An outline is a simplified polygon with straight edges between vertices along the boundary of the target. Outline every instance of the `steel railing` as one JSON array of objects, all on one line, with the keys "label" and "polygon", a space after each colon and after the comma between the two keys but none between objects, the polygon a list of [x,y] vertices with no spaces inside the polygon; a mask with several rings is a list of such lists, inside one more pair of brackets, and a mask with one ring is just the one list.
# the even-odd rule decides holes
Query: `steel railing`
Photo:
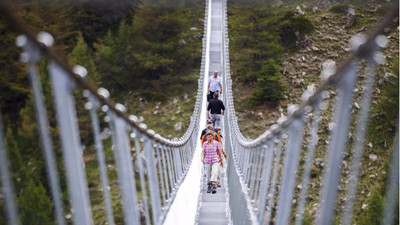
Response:
[{"label": "steel railing", "polygon": [[[34,33],[13,15],[6,5],[0,5],[0,12],[5,20],[20,34],[15,43],[25,51],[21,55],[21,61],[27,65],[35,102],[35,106],[50,188],[55,209],[55,216],[58,224],[66,224],[66,219],[65,207],[61,197],[60,177],[58,173],[53,141],[50,134],[49,118],[45,105],[41,81],[39,77],[38,65],[45,60],[49,61],[48,72],[53,93],[58,124],[67,184],[70,200],[70,208],[74,224],[93,224],[93,219],[89,194],[88,182],[85,170],[84,152],[78,122],[77,108],[86,108],[90,115],[91,124],[93,131],[93,146],[95,146],[106,216],[108,224],[115,224],[112,201],[110,191],[110,184],[105,155],[105,148],[104,143],[107,139],[101,132],[101,128],[109,128],[111,132],[111,139],[121,201],[123,210],[123,219],[126,224],[162,224],[179,187],[187,172],[195,149],[199,127],[200,110],[202,106],[203,87],[205,68],[205,53],[207,40],[203,37],[202,59],[196,99],[189,126],[181,138],[167,139],[147,128],[146,124],[139,122],[136,116],[126,114],[124,105],[109,100],[109,92],[103,88],[98,88],[85,78],[87,72],[85,68],[79,65],[71,67],[66,63],[52,50],[51,46],[54,41],[52,36],[45,32]],[[0,127],[1,180],[2,188],[6,201],[7,217],[10,224],[19,224],[17,205],[10,177],[11,173],[8,166],[9,162],[4,144],[5,139],[2,127]],[[82,92],[87,102],[83,105],[77,105],[75,97],[77,92]],[[205,13],[204,32],[206,32],[208,3],[205,4]],[[101,124],[100,119],[106,121],[108,125]],[[140,183],[140,190],[137,190],[137,182]]]},{"label": "steel railing", "polygon": [[[290,220],[297,224],[302,224],[306,206],[312,166],[316,156],[321,133],[327,133],[326,166],[321,176],[322,182],[318,199],[317,224],[332,224],[334,220],[337,198],[346,199],[341,217],[342,224],[351,224],[361,159],[365,143],[365,132],[370,108],[371,96],[377,66],[380,62],[379,48],[384,46],[385,38],[379,35],[393,20],[398,14],[398,8],[386,16],[384,21],[367,39],[357,36],[351,39],[353,53],[337,70],[327,69],[321,72],[323,80],[316,90],[311,86],[303,93],[301,106],[293,105],[288,108],[289,116],[283,116],[263,134],[254,140],[247,139],[241,133],[234,107],[230,69],[226,1],[224,0],[223,25],[223,79],[224,93],[223,97],[226,107],[224,119],[225,148],[228,152],[227,175],[231,219],[233,224],[268,224],[273,220],[278,224],[288,224]],[[99,116],[109,122],[112,142],[115,148],[113,154],[116,164],[125,224],[161,224],[188,169],[196,142],[196,135],[199,129],[199,119],[203,89],[205,53],[207,40],[203,37],[202,63],[195,107],[189,127],[183,136],[176,140],[166,139],[148,129],[145,124],[140,124],[135,116],[126,116],[123,104],[115,104],[108,99],[109,91],[94,86],[84,78],[85,70],[81,65],[71,68],[51,50],[52,37],[46,33],[34,34],[15,18],[4,7],[0,7],[2,13],[17,31],[24,34],[17,39],[17,44],[25,49],[21,59],[29,66],[29,75],[34,93],[35,104],[53,201],[58,224],[66,224],[64,204],[61,200],[59,178],[49,126],[38,73],[37,66],[45,56],[49,61],[49,71],[57,115],[74,224],[93,224],[83,157],[83,153],[77,120],[76,106],[73,91],[82,90],[88,102],[84,105],[90,114],[94,137],[108,224],[115,224],[109,189],[109,180],[104,153],[104,138],[100,132]],[[18,213],[6,155],[3,130],[0,126],[0,162],[1,182],[9,224],[18,224]],[[397,135],[388,188],[387,202],[384,213],[384,224],[391,224],[398,193],[398,133]],[[353,98],[357,79],[362,80],[364,87],[360,102],[361,108],[349,107],[357,102]],[[349,168],[342,174],[343,155],[350,147],[352,156]],[[359,67],[357,62],[362,59],[367,61],[367,75],[363,78],[357,77]],[[331,120],[329,133],[321,127],[322,119]],[[343,182],[347,183],[345,192],[339,193],[338,189]],[[349,132],[355,139],[349,144]],[[140,182],[140,190],[136,190],[136,180]],[[206,0],[205,18],[209,7]],[[295,190],[296,184],[301,190]],[[132,161],[133,153],[137,156]],[[295,199],[297,206],[292,206]]]}]

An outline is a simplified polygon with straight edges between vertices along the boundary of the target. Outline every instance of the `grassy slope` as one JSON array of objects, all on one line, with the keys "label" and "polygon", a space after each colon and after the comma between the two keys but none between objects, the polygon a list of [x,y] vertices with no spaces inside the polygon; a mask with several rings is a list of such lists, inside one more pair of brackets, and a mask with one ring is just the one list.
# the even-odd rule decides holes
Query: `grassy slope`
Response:
[{"label": "grassy slope", "polygon": [[[309,84],[318,84],[323,61],[330,59],[335,60],[337,65],[350,54],[348,44],[349,39],[355,34],[360,33],[368,34],[368,32],[377,22],[380,15],[376,5],[371,11],[371,7],[366,5],[353,6],[356,11],[358,23],[352,28],[347,30],[343,28],[346,22],[346,14],[336,14],[329,12],[329,8],[319,8],[318,12],[314,14],[306,9],[306,17],[312,20],[316,29],[313,34],[309,36],[310,47],[301,49],[296,52],[287,52],[280,68],[285,81],[290,85],[290,93],[287,93],[287,99],[276,108],[260,105],[250,109],[242,102],[249,97],[253,88],[251,85],[243,85],[239,83],[234,84],[236,111],[239,117],[239,124],[244,135],[249,137],[254,138],[261,134],[279,118],[280,114],[278,110],[280,106],[285,112],[286,106],[290,103],[300,103],[299,97]],[[394,30],[392,30],[389,47],[384,50],[389,60],[398,52],[396,45],[398,42],[398,36]],[[233,5],[230,9],[233,16],[229,20],[230,22],[235,21],[235,16],[240,16],[240,7],[236,9]],[[231,59],[234,64],[234,55],[241,52],[234,52],[231,47]],[[377,76],[383,77],[385,73],[381,73]],[[318,50],[312,50],[312,47],[317,47]],[[288,9],[294,10],[295,5]],[[309,8],[313,5],[308,5],[308,10]],[[236,71],[232,71],[233,76]],[[260,114],[264,115],[261,118]]]},{"label": "grassy slope", "polygon": [[[289,103],[300,103],[300,96],[310,83],[318,86],[322,63],[328,59],[335,60],[337,65],[350,54],[348,42],[351,37],[358,33],[368,34],[380,19],[385,8],[378,4],[363,4],[353,3],[350,7],[355,9],[357,17],[357,24],[349,29],[343,29],[346,22],[346,14],[336,14],[329,11],[330,7],[320,9],[315,13],[308,11],[314,4],[305,4],[307,8],[302,6],[307,18],[312,20],[316,28],[313,34],[309,36],[310,47],[303,48],[296,52],[286,52],[281,67],[281,71],[284,75],[284,80],[290,85],[290,91],[287,95],[287,99],[281,102],[280,106],[276,108],[260,105],[250,109],[242,102],[250,95],[252,88],[241,84],[234,84],[235,100],[236,111],[239,118],[239,125],[245,136],[255,138],[276,121],[280,114],[279,107],[284,111]],[[360,179],[355,208],[355,221],[366,216],[368,208],[374,208],[368,205],[371,194],[374,190],[383,191],[391,152],[390,147],[393,140],[393,126],[379,125],[373,118],[382,117],[382,103],[394,111],[398,106],[398,102],[392,102],[391,106],[384,103],[381,92],[388,86],[376,86],[374,90],[373,108],[370,117],[372,121],[369,129],[370,133],[366,142],[372,146],[366,148],[363,158],[363,164],[360,174]],[[319,135],[320,140],[313,163],[312,177],[306,211],[307,222],[312,223],[313,218],[318,210],[318,197],[320,185],[322,181],[319,176],[323,171],[323,167],[316,163],[325,157],[326,149],[326,142],[329,119],[324,119],[321,124]],[[391,62],[398,67],[398,44],[399,40],[397,28],[392,27],[390,31],[385,32],[385,36],[389,37],[389,45],[383,51],[387,58],[387,62],[379,68],[376,81],[380,79],[388,72],[392,72]],[[233,17],[240,16],[240,6],[234,6],[229,8]],[[340,192],[338,214],[342,210],[344,199],[344,192]],[[347,173],[349,169],[350,157],[345,157],[344,162],[344,172]],[[394,121],[384,121],[379,121],[384,124],[398,124]],[[377,155],[379,160],[370,160],[369,155]],[[334,98],[334,92],[331,92],[331,99],[327,101],[332,105]],[[297,4],[292,4],[286,8],[294,10]],[[240,54],[240,52],[233,51],[231,46],[231,55]],[[359,101],[361,92],[357,92],[356,96]],[[341,183],[341,189],[345,189],[345,183]],[[236,18],[229,18],[230,22],[234,22]],[[231,64],[235,63],[232,56]],[[297,195],[300,189],[295,189]],[[354,120],[351,128],[354,129]],[[363,205],[368,207],[362,209]],[[236,73],[232,69],[232,74]],[[262,112],[263,117],[259,116]]]}]

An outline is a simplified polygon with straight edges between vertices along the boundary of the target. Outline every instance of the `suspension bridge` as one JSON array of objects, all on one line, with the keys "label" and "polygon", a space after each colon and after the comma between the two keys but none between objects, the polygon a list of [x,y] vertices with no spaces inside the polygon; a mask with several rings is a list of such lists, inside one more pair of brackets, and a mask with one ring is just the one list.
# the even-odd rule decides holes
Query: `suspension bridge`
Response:
[{"label": "suspension bridge", "polygon": [[[116,224],[110,189],[110,180],[105,158],[104,138],[100,132],[106,126],[111,130],[111,138],[122,207],[124,224],[279,224],[304,224],[304,217],[309,193],[312,165],[319,142],[320,127],[322,119],[330,119],[334,125],[328,133],[326,152],[326,166],[320,176],[321,185],[317,199],[318,214],[314,223],[321,225],[332,224],[339,219],[341,224],[352,224],[361,160],[365,144],[366,129],[377,68],[381,62],[379,50],[387,42],[381,32],[398,16],[398,7],[386,15],[381,24],[367,37],[354,37],[349,41],[353,52],[337,69],[331,68],[321,72],[322,79],[317,89],[310,85],[301,97],[302,101],[288,108],[289,115],[283,116],[260,136],[253,140],[246,139],[240,131],[233,101],[232,82],[230,71],[227,7],[227,0],[206,0],[201,66],[196,99],[189,127],[181,138],[170,140],[159,135],[138,120],[136,116],[127,114],[124,105],[112,101],[107,90],[95,86],[85,79],[87,71],[81,66],[71,67],[52,51],[53,36],[45,32],[34,34],[2,6],[1,13],[20,34],[15,43],[24,50],[20,60],[26,64],[34,98],[38,124],[56,221],[59,225],[70,224],[66,219],[66,207],[61,197],[60,176],[57,171],[57,165],[41,83],[37,66],[44,59],[49,61],[48,72],[53,93],[62,150],[62,161],[65,171],[73,224],[80,225],[94,224],[87,178],[84,165],[83,150],[77,119],[77,106],[74,91],[82,92],[87,101],[84,107],[89,111],[93,132],[93,137],[99,171],[104,209],[108,224]],[[203,168],[200,158],[201,146],[199,141],[201,130],[206,123],[206,103],[207,79],[214,71],[218,71],[223,82],[224,92],[221,98],[226,106],[226,112],[222,120],[224,140],[223,146],[228,155],[222,174],[222,181],[216,195],[206,193]],[[19,224],[19,213],[5,143],[5,135],[0,116],[0,167],[2,199],[8,224]],[[398,134],[396,134],[386,193],[382,224],[392,224],[398,202]],[[360,102],[361,107],[356,112],[350,107],[357,101],[352,94],[358,80],[365,86]],[[351,148],[351,156],[345,169],[342,165],[343,154]],[[359,60],[366,60],[366,74],[360,75]],[[342,209],[338,214],[338,199],[345,199]],[[338,94],[333,99],[328,92],[328,88]],[[346,184],[344,191],[338,192],[344,180]],[[349,144],[349,132],[356,138]],[[349,129],[353,120],[355,129]],[[99,122],[102,118],[106,125]]]}]

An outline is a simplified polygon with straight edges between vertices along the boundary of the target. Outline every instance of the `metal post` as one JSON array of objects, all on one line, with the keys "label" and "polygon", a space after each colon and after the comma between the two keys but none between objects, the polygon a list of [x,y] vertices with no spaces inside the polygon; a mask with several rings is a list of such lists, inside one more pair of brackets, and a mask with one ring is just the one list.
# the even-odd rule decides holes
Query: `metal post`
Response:
[{"label": "metal post", "polygon": [[320,99],[318,99],[314,105],[314,111],[313,122],[311,130],[310,139],[311,139],[308,145],[306,158],[304,170],[302,178],[302,187],[297,208],[296,219],[296,225],[301,225],[303,220],[305,203],[306,203],[306,198],[308,190],[310,175],[312,165],[312,161],[314,157],[314,153],[318,142],[318,131],[321,118]]},{"label": "metal post", "polygon": [[258,222],[261,223],[263,219],[267,197],[268,190],[270,181],[270,177],[272,165],[272,161],[274,153],[273,148],[274,144],[273,140],[269,140],[266,145],[263,146],[264,150],[265,152],[266,150],[266,159],[263,166],[264,168],[262,178],[262,182],[260,194],[260,199],[259,204],[257,208],[258,210]]},{"label": "metal post", "polygon": [[396,213],[395,212],[397,202],[398,204],[399,188],[399,133],[397,132],[393,149],[391,166],[387,188],[385,200],[385,206],[383,218],[383,225],[391,225],[393,224]]},{"label": "metal post", "polygon": [[353,96],[353,90],[356,80],[356,69],[354,61],[347,69],[339,84],[339,89],[340,89],[338,101],[336,105],[335,122],[336,127],[334,128],[330,142],[328,151],[327,166],[324,173],[323,186],[321,190],[321,198],[320,202],[321,210],[321,217],[319,218],[318,225],[332,224],[334,211],[338,189],[340,173],[341,173],[342,157],[344,151],[347,143],[347,139],[351,108],[350,108]]},{"label": "metal post", "polygon": [[157,173],[155,164],[154,151],[152,140],[146,136],[143,137],[144,141],[144,150],[146,159],[146,163],[148,175],[149,184],[151,201],[151,206],[153,217],[153,223],[155,224],[160,224],[161,208],[160,197],[158,180],[157,179]]},{"label": "metal post", "polygon": [[282,179],[282,187],[280,192],[279,197],[277,208],[277,224],[282,225],[287,224],[290,215],[290,211],[292,203],[292,199],[296,178],[296,171],[299,163],[300,151],[302,146],[302,142],[304,129],[304,111],[297,119],[292,122],[288,129],[289,137],[288,141],[288,145],[285,154],[285,162]]},{"label": "metal post", "polygon": [[266,195],[269,196],[268,203],[266,211],[266,224],[269,224],[270,219],[271,221],[271,216],[272,210],[275,200],[275,194],[277,178],[281,156],[282,154],[283,138],[282,136],[284,135],[278,135],[280,136],[276,138],[275,141],[277,140],[278,142],[278,146],[276,150],[274,167],[272,180],[270,190],[269,188],[270,193]]},{"label": "metal post", "polygon": [[136,156],[138,167],[140,180],[141,186],[141,190],[143,202],[144,209],[145,213],[146,225],[150,225],[151,224],[150,219],[148,202],[147,195],[146,185],[144,173],[143,163],[142,159],[141,150],[139,142],[139,133],[136,128],[133,128],[133,133],[131,134],[131,138],[133,138],[136,152]]},{"label": "metal post", "polygon": [[170,151],[167,148],[163,146],[162,150],[160,151],[163,151],[165,155],[166,165],[167,167],[168,165],[168,172],[167,170],[169,185],[171,190],[169,194],[168,195],[168,199],[170,198],[172,193],[173,193],[174,186],[173,175],[172,169],[173,163],[170,158],[170,154],[169,156]]},{"label": "metal post", "polygon": [[371,102],[372,93],[375,79],[376,71],[376,64],[373,59],[370,58],[368,61],[367,74],[363,84],[364,90],[362,96],[361,104],[361,108],[358,114],[356,132],[355,137],[355,141],[352,153],[352,158],[348,184],[346,190],[346,196],[347,200],[345,204],[345,209],[342,221],[342,224],[346,225],[350,225],[352,216],[354,203],[356,195],[356,191],[357,183],[359,175],[359,169],[361,165],[361,159],[363,154],[363,150],[365,139],[366,130],[370,108]]},{"label": "metal post", "polygon": [[[159,150],[158,151],[158,155],[160,159],[159,161],[160,163],[160,168],[163,169],[159,172],[162,174],[163,172],[164,181],[166,192],[165,191],[166,196],[166,200],[169,198],[170,194],[170,189],[168,180],[167,169],[168,162],[165,155],[164,150],[161,145],[156,145],[155,149]],[[171,187],[172,189],[172,186]]]},{"label": "metal post", "polygon": [[132,156],[130,152],[130,146],[129,139],[127,134],[128,128],[127,123],[121,118],[114,114],[115,113],[110,112],[111,119],[113,128],[113,138],[115,146],[114,156],[117,168],[117,172],[118,178],[121,194],[121,199],[123,207],[124,217],[125,224],[133,225],[140,223],[139,217],[136,186],[135,179],[132,162]]},{"label": "metal post", "polygon": [[50,73],[54,95],[54,99],[56,107],[58,121],[65,165],[71,203],[73,212],[74,224],[79,225],[89,225],[93,224],[89,198],[89,194],[86,179],[84,168],[82,144],[80,140],[75,105],[72,93],[75,84],[68,75],[58,64],[51,60],[50,65]]},{"label": "metal post", "polygon": [[1,190],[4,196],[5,202],[5,207],[6,215],[10,225],[18,225],[19,223],[18,218],[19,214],[16,205],[13,184],[11,179],[11,175],[9,169],[9,162],[7,154],[5,147],[5,136],[3,130],[2,117],[0,112],[0,169],[1,181],[2,187],[1,185]]},{"label": "metal post", "polygon": [[90,115],[92,123],[93,128],[93,132],[94,138],[100,173],[100,177],[101,179],[104,198],[107,217],[108,225],[114,225],[114,218],[112,209],[111,198],[109,188],[110,190],[108,179],[106,163],[103,146],[100,136],[100,126],[98,117],[97,112],[98,114],[98,109],[100,105],[93,95],[90,95],[88,98],[92,106],[90,109]]},{"label": "metal post", "polygon": [[[52,197],[54,202],[56,218],[59,225],[65,225],[66,223],[64,217],[65,216],[64,207],[61,198],[61,188],[59,182],[59,178],[57,165],[56,160],[54,154],[53,144],[50,135],[49,130],[49,126],[47,112],[45,106],[43,94],[42,87],[38,74],[37,64],[40,58],[39,51],[33,44],[27,41],[24,47],[29,56],[29,77],[33,92],[35,103],[35,107],[43,149],[43,153],[46,161],[46,167],[47,175],[49,180]],[[21,36],[18,38],[22,38],[25,36]]]}]

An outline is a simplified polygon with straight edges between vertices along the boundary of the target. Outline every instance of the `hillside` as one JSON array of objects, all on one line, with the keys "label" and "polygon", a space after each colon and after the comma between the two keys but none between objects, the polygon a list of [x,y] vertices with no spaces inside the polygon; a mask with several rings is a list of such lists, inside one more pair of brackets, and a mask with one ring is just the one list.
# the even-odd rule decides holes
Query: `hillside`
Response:
[{"label": "hillside", "polygon": [[[236,111],[238,116],[239,126],[245,137],[254,138],[261,134],[269,127],[276,122],[282,113],[286,115],[286,109],[289,104],[299,104],[301,93],[306,90],[308,85],[318,86],[323,63],[329,60],[338,66],[350,54],[349,39],[356,34],[363,34],[368,35],[390,7],[390,3],[370,1],[343,1],[339,4],[323,4],[312,1],[301,4],[296,0],[289,4],[283,4],[278,7],[263,6],[253,7],[239,3],[233,4],[229,7],[231,71],[233,80]],[[382,209],[384,204],[383,199],[386,184],[387,170],[391,158],[393,138],[398,127],[399,99],[398,91],[399,67],[399,36],[397,27],[398,23],[398,18],[390,28],[385,30],[384,36],[388,39],[388,45],[382,51],[386,57],[385,63],[379,67],[374,89],[370,120],[361,169],[353,220],[353,224],[379,224]],[[294,28],[299,25],[294,21],[301,17],[312,22],[313,31],[298,38],[293,35],[292,43],[295,47],[288,46],[282,38],[279,42],[284,49],[282,55],[274,55],[279,68],[282,83],[288,87],[278,104],[271,104],[267,101],[262,103],[253,102],[255,89],[259,88],[258,79],[249,81],[242,78],[252,73],[248,68],[256,68],[254,61],[246,58],[248,52],[255,53],[261,45],[251,45],[252,37],[257,37],[255,33],[249,32],[255,27],[262,27],[261,32],[270,32],[276,29],[280,35],[283,20]],[[322,182],[321,175],[325,164],[324,160],[327,146],[327,135],[330,121],[329,117],[322,120],[319,132],[319,140],[312,166],[310,187],[305,212],[305,224],[314,224],[319,212],[318,203],[319,190]],[[347,181],[346,176],[341,182],[337,211],[337,216],[342,212],[345,200],[343,196]],[[345,28],[348,8],[354,8],[358,20],[355,25],[349,28]],[[352,142],[355,138],[350,135],[350,144],[343,159],[344,174],[348,174],[349,168]],[[335,90],[329,90],[330,96],[325,104],[331,106],[336,95]],[[359,101],[363,88],[360,82],[355,90],[355,97]],[[296,13],[291,20],[287,20],[287,11]],[[299,194],[302,187],[297,183],[295,194]],[[361,69],[361,77],[365,77],[365,69]],[[298,5],[304,16],[298,14]],[[266,57],[263,63],[270,63]],[[262,74],[269,71],[260,69]],[[354,129],[354,120],[350,129]],[[304,166],[304,157],[300,163]],[[250,23],[239,23],[244,20]],[[359,65],[366,65],[363,61]],[[339,225],[339,220],[334,222]],[[259,12],[269,12],[263,14]],[[296,29],[291,30],[295,33]]]},{"label": "hillside", "polygon": [[[311,21],[315,29],[312,33],[307,35],[307,40],[302,46],[295,50],[288,49],[284,52],[279,66],[279,70],[282,75],[282,81],[291,87],[285,94],[284,98],[277,107],[266,104],[247,104],[253,90],[256,87],[255,82],[251,83],[243,83],[239,78],[234,81],[235,103],[239,119],[241,130],[245,136],[252,138],[256,137],[264,132],[266,128],[275,123],[281,112],[285,112],[286,106],[290,103],[294,104],[300,102],[301,93],[306,90],[307,85],[313,84],[317,85],[320,81],[319,75],[322,69],[322,64],[328,60],[334,60],[338,66],[350,53],[350,48],[348,43],[351,37],[356,34],[368,34],[371,30],[379,21],[385,11],[385,5],[375,3],[363,4],[334,4],[321,7],[321,4],[304,3],[300,5],[305,14],[304,17]],[[385,72],[391,72],[390,64],[394,62],[398,53],[398,32],[394,29],[392,29],[385,34],[389,39],[388,47],[384,49],[384,53],[387,57],[387,61],[384,67],[383,65],[378,76],[378,80],[385,76]],[[241,27],[237,24],[233,24],[241,14],[245,14],[242,9],[252,10],[248,7],[242,7],[239,2],[237,5],[233,4],[230,8],[230,27]],[[231,45],[232,76],[234,80],[240,73],[234,64],[242,64],[239,59],[236,60],[235,56],[244,53],[239,49]],[[344,29],[347,19],[347,10],[348,6],[354,8],[357,16],[357,23],[349,29]],[[266,10],[286,11],[287,10],[296,11],[296,4],[289,6],[283,5],[277,8],[266,8]],[[236,39],[235,34],[240,28],[231,29],[230,34],[230,39]],[[332,7],[344,8],[339,12],[334,12],[330,11]],[[297,42],[294,38],[293,42]]]}]

